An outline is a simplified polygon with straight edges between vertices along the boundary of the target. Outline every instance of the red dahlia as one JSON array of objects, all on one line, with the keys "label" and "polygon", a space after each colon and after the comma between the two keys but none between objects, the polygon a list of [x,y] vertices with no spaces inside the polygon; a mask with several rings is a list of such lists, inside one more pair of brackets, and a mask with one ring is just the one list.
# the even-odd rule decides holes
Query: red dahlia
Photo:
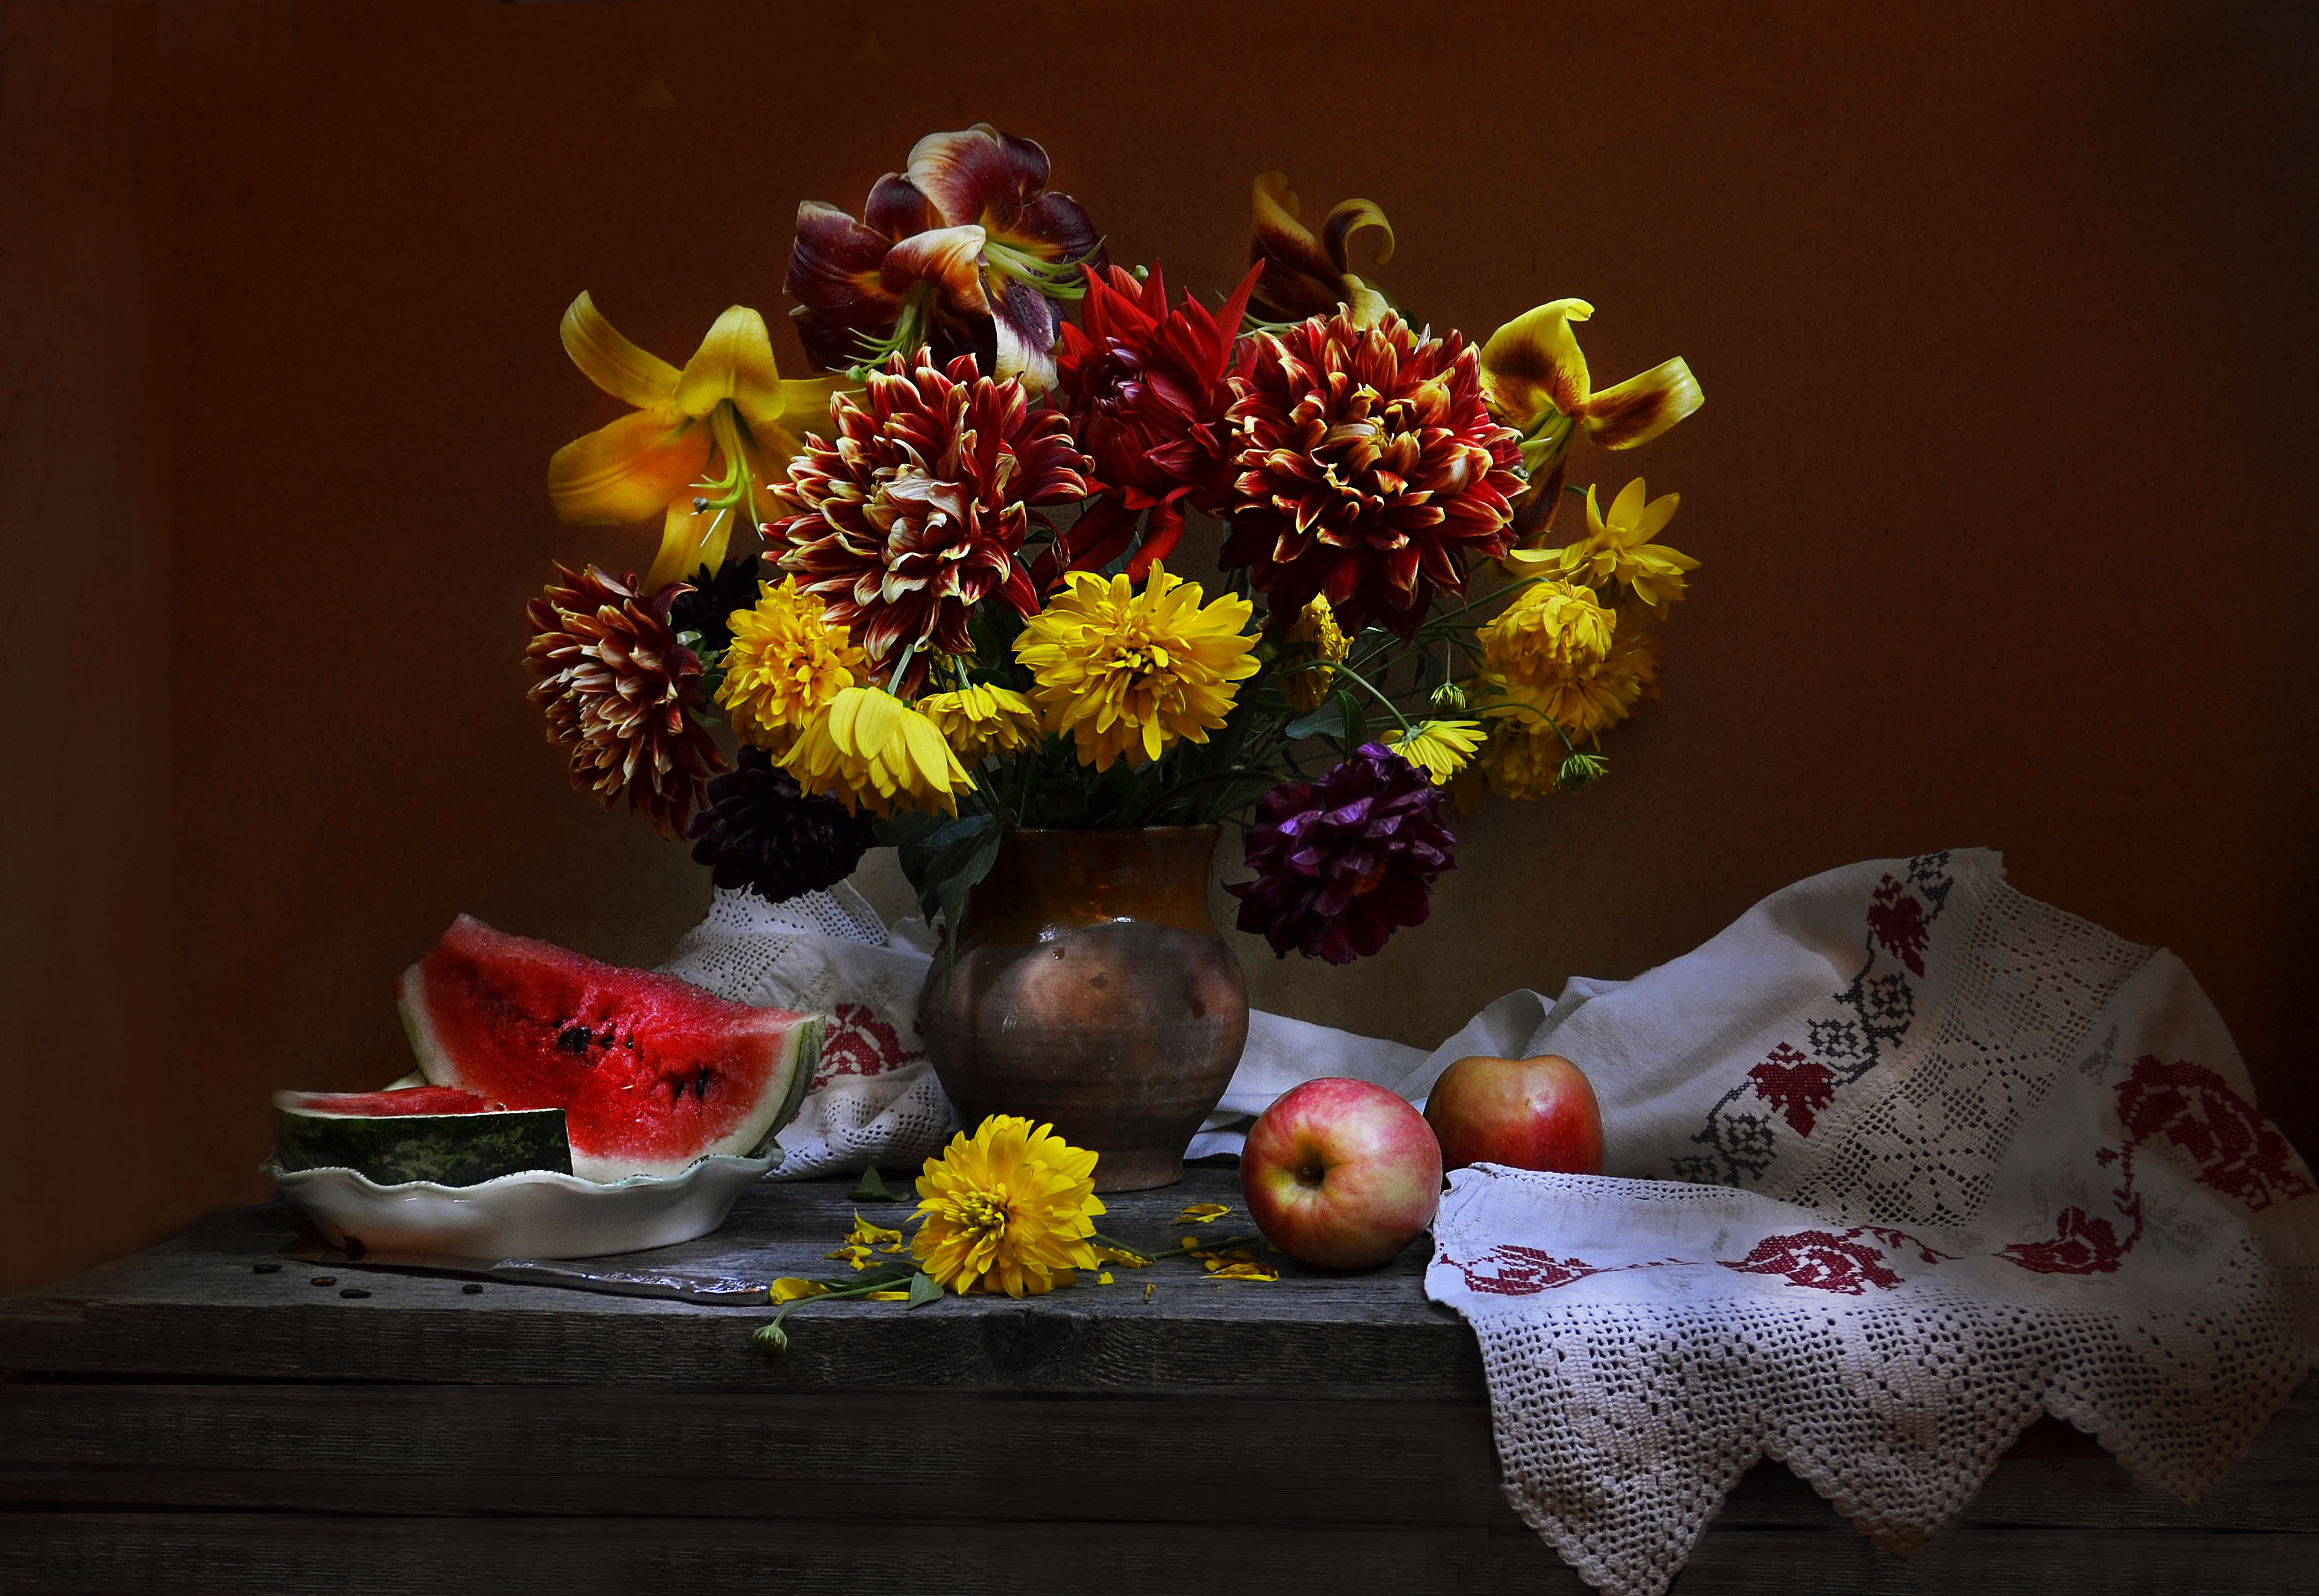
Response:
[{"label": "red dahlia", "polygon": [[1109,283],[1089,273],[1080,326],[1063,325],[1056,347],[1058,386],[1053,401],[1067,409],[1077,440],[1092,455],[1102,497],[1070,531],[1062,559],[1041,561],[1042,582],[1053,581],[1062,569],[1101,569],[1124,548],[1137,514],[1151,511],[1144,540],[1129,569],[1133,579],[1171,551],[1181,534],[1185,506],[1216,514],[1229,497],[1235,474],[1233,443],[1223,419],[1233,397],[1226,378],[1250,370],[1254,348],[1236,342],[1237,330],[1260,268],[1253,268],[1232,297],[1213,314],[1187,293],[1178,310],[1169,311],[1163,275],[1156,266],[1140,284],[1125,269],[1113,267]]},{"label": "red dahlia", "polygon": [[1237,442],[1238,475],[1232,532],[1220,557],[1226,567],[1246,564],[1276,614],[1295,614],[1317,594],[1325,594],[1345,632],[1380,623],[1406,637],[1424,620],[1436,590],[1461,591],[1471,560],[1502,555],[1508,545],[1512,496],[1521,489],[1516,432],[1491,420],[1480,389],[1476,351],[1454,331],[1445,338],[1421,338],[1392,312],[1359,329],[1342,310],[1258,338],[1253,374],[1231,381],[1236,398],[1227,415]]},{"label": "red dahlia", "polygon": [[1032,411],[1022,383],[979,376],[972,356],[959,356],[941,371],[923,349],[913,365],[898,355],[869,376],[865,393],[835,401],[835,441],[808,436],[781,496],[799,511],[764,527],[783,568],[797,573],[800,589],[822,596],[831,622],[845,626],[881,672],[890,671],[907,649],[920,650],[906,677],[906,691],[915,694],[925,680],[928,650],[968,654],[970,611],[994,594],[1027,616],[1038,604],[1030,573],[1020,555],[1034,509],[1084,498],[1087,465],[1058,410]]}]

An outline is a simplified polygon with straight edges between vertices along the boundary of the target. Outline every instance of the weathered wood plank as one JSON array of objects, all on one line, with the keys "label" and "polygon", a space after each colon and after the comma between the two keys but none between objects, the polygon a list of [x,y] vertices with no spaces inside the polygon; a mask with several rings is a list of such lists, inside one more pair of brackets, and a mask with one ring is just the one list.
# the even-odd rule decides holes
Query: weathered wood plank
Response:
[{"label": "weathered wood plank", "polygon": [[[922,1518],[1004,1518],[1034,1501],[1049,1519],[1180,1519],[1185,1480],[1196,1479],[1284,1519],[1310,1522],[1510,1525],[1483,1403],[1224,1398],[1028,1398],[947,1392],[871,1394],[514,1388],[21,1384],[0,1388],[0,1506],[95,1506],[417,1514],[499,1513],[836,1518],[862,1501],[908,1493]],[[2194,1506],[2136,1483],[2107,1456],[2017,1458],[2001,1464],[1959,1525],[2290,1530],[2319,1525],[2319,1381],[2276,1420],[2216,1491]],[[1836,1512],[1781,1465],[1766,1464],[1742,1479],[1718,1521],[1728,1528],[1836,1528]],[[961,1473],[960,1457],[984,1458],[986,1470]]]},{"label": "weathered wood plank", "polygon": [[[1100,1589],[1107,1596],[1169,1596],[1214,1584],[1352,1591],[1583,1592],[1584,1586],[1536,1537],[1472,1528],[1366,1528],[1245,1522],[927,1524],[893,1518],[908,1505],[899,1499],[841,1520],[776,1523],[712,1519],[327,1519],[305,1516],[79,1514],[0,1518],[0,1587],[21,1596],[91,1596],[97,1592],[307,1596],[318,1590],[362,1596],[502,1588],[582,1593],[667,1590],[799,1593],[936,1589],[970,1596]],[[2296,1596],[2319,1591],[2319,1544],[2305,1534],[2150,1531],[2127,1536],[2081,1529],[1959,1530],[1909,1562],[1890,1558],[1849,1533],[1710,1529],[1677,1583],[1678,1596],[1846,1596],[1969,1591],[1975,1596],[2165,1591],[2171,1596],[2210,1596],[2257,1591]]]},{"label": "weathered wood plank", "polygon": [[[1218,1285],[1184,1261],[1116,1275],[1119,1284],[1060,1291],[1040,1300],[953,1299],[907,1313],[888,1303],[813,1304],[793,1318],[793,1350],[769,1359],[746,1334],[767,1312],[495,1285],[475,1296],[446,1278],[333,1268],[337,1287],[311,1287],[311,1265],[253,1275],[252,1263],[278,1258],[298,1231],[293,1212],[279,1205],[212,1216],[173,1242],[48,1287],[0,1299],[0,1367],[33,1372],[581,1384],[651,1381],[795,1389],[893,1385],[1030,1390],[1281,1387],[1350,1397],[1477,1397],[1484,1390],[1477,1347],[1462,1320],[1422,1297],[1423,1245],[1381,1270],[1351,1278],[1306,1273],[1283,1258],[1279,1283]],[[826,1257],[854,1213],[842,1181],[764,1186],[746,1195],[723,1232],[651,1257],[666,1267],[771,1276],[840,1272]],[[1168,1222],[1186,1203],[1239,1199],[1232,1172],[1195,1168],[1180,1186],[1114,1197],[1104,1223],[1126,1241],[1156,1246],[1180,1233]],[[889,1225],[905,1210],[862,1208]],[[350,1285],[373,1294],[349,1302],[337,1293]]]}]

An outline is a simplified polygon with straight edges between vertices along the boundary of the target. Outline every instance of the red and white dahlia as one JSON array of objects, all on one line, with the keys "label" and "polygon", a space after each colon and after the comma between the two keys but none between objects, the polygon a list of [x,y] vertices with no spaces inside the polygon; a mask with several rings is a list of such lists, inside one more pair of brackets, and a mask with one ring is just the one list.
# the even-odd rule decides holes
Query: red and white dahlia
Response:
[{"label": "red and white dahlia", "polygon": [[1245,565],[1277,615],[1294,615],[1316,595],[1325,595],[1346,633],[1380,623],[1406,638],[1424,619],[1437,590],[1461,591],[1473,559],[1502,555],[1509,543],[1512,497],[1521,490],[1516,432],[1491,419],[1482,393],[1475,350],[1453,330],[1446,338],[1421,338],[1391,311],[1364,328],[1342,310],[1258,338],[1259,353],[1251,375],[1232,380],[1236,398],[1227,415],[1238,445],[1232,530],[1220,558],[1226,567]]},{"label": "red and white dahlia", "polygon": [[800,590],[822,596],[830,622],[846,627],[882,676],[891,672],[906,649],[919,650],[905,677],[905,695],[915,695],[925,681],[928,651],[970,654],[969,616],[975,606],[996,594],[1027,617],[1037,606],[1035,588],[1021,552],[1035,508],[1074,501],[1087,495],[1087,465],[1060,411],[1032,410],[1021,382],[979,376],[972,356],[959,356],[943,371],[923,349],[913,364],[898,355],[868,378],[864,393],[834,401],[835,441],[809,435],[779,495],[797,511],[762,528]]}]

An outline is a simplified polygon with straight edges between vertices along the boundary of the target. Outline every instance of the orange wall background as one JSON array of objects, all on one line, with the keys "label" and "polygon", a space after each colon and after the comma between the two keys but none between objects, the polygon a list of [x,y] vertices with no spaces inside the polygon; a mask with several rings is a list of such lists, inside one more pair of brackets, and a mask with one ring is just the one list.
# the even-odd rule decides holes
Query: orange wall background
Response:
[{"label": "orange wall background", "polygon": [[[1682,353],[1709,395],[1702,413],[1637,455],[1578,455],[1574,475],[1683,491],[1670,540],[1706,562],[1671,633],[1665,699],[1609,743],[1612,777],[1581,797],[1478,815],[1427,926],[1342,971],[1241,950],[1259,1004],[1430,1046],[1503,989],[1635,971],[1683,952],[1782,883],[1855,859],[1980,843],[2006,850],[2017,886],[2186,958],[2233,1025],[2270,1110],[2307,1150],[2319,1140],[2302,1000],[2314,951],[2314,24],[2287,6],[2161,3],[2016,6],[1068,4],[771,5],[221,3],[8,6],[0,243],[10,790],[5,811],[6,1036],[0,1040],[0,1265],[17,1285],[150,1241],[213,1205],[260,1199],[271,1088],[375,1087],[407,1067],[389,985],[458,911],[622,962],[654,962],[708,900],[685,852],[572,794],[523,695],[521,608],[553,557],[642,566],[649,536],[557,527],[541,491],[548,453],[618,412],[564,361],[556,319],[582,287],[631,338],[680,362],[730,302],[784,320],[780,280],[799,200],[853,206],[922,133],[984,120],[1042,140],[1122,260],[1162,260],[1174,281],[1224,287],[1244,257],[1252,174],[1284,168],[1315,216],[1342,196],[1375,198],[1401,234],[1384,282],[1425,318],[1475,334],[1547,298],[1593,299],[1586,352],[1605,381]],[[676,105],[638,105],[657,74]]]}]

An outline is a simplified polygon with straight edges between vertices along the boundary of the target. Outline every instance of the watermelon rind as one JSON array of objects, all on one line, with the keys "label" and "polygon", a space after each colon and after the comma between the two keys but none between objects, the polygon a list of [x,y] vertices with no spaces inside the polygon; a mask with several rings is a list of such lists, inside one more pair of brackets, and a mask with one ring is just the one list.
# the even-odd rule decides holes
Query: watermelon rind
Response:
[{"label": "watermelon rind", "polygon": [[296,1105],[300,1094],[284,1092],[275,1096],[276,1163],[285,1171],[329,1168],[351,1169],[381,1186],[422,1181],[447,1186],[470,1186],[510,1174],[541,1170],[570,1175],[573,1170],[563,1110],[548,1109],[414,1115],[369,1115],[322,1112]]},{"label": "watermelon rind", "polygon": [[802,1105],[819,1058],[826,1024],[823,1016],[734,1003],[669,975],[603,964],[549,943],[504,933],[462,915],[434,950],[396,982],[398,1008],[425,1082],[474,1092],[519,1108],[564,1108],[573,1174],[603,1184],[637,1176],[672,1177],[706,1156],[762,1157]]}]

